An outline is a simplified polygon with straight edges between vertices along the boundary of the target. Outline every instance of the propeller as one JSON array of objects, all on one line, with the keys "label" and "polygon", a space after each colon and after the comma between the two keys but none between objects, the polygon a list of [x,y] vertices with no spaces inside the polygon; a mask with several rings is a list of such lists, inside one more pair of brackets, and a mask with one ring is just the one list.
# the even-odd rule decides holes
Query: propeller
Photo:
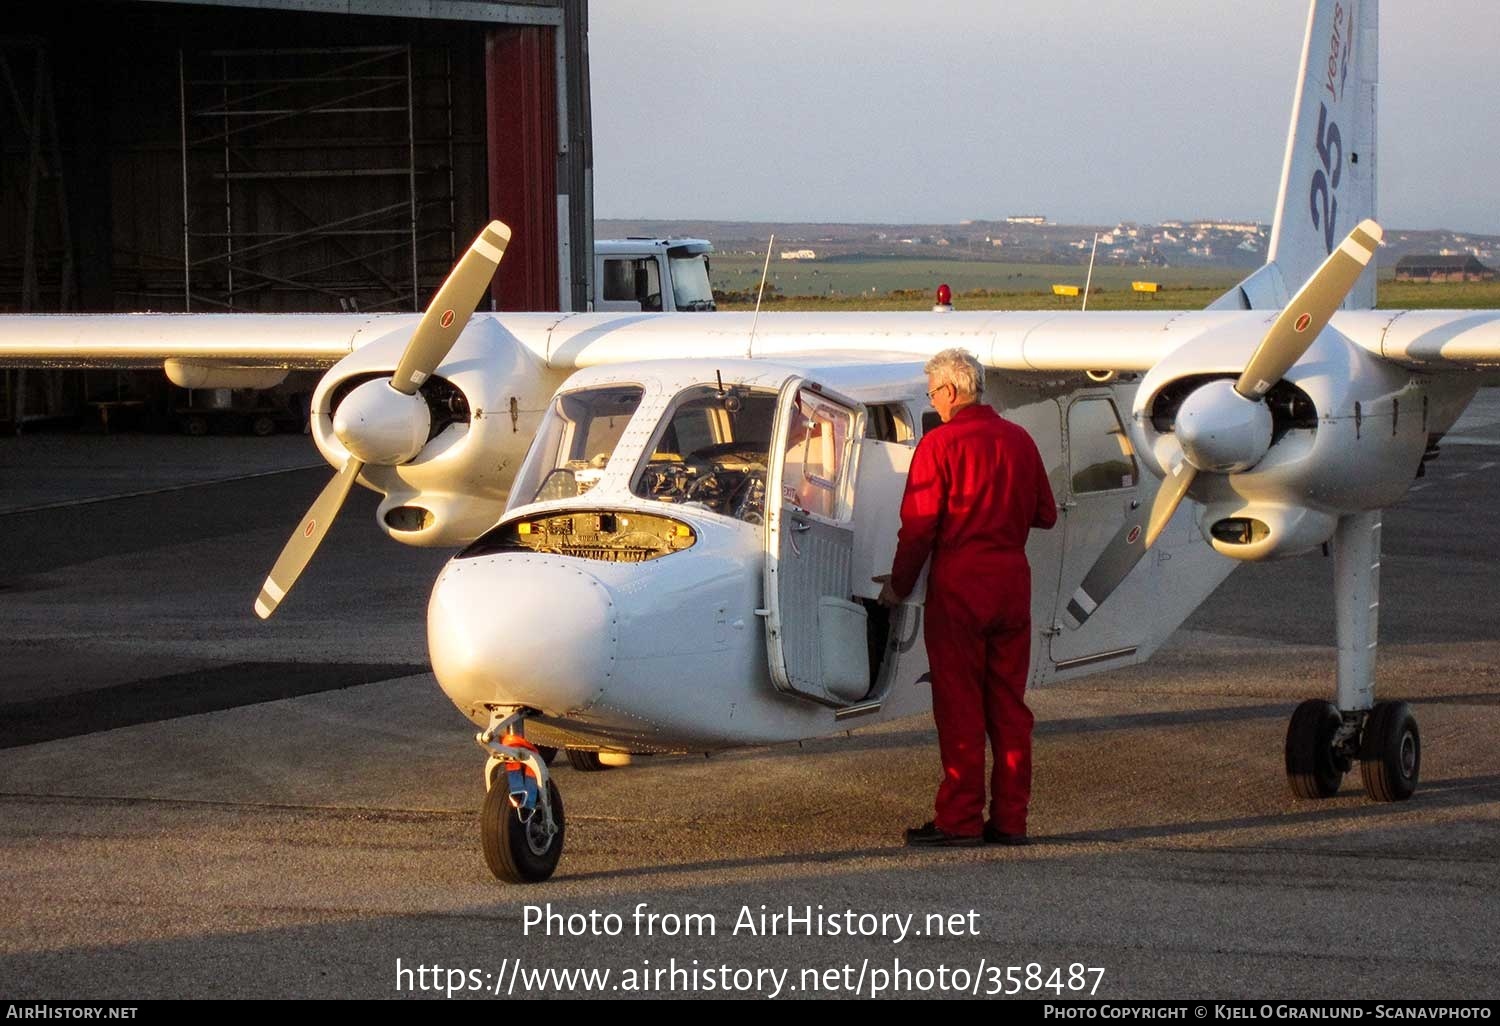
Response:
[{"label": "propeller", "polygon": [[255,611],[262,619],[270,617],[297,580],[322,541],[365,464],[398,465],[416,457],[426,440],[431,418],[418,390],[451,350],[485,292],[512,236],[509,227],[495,220],[481,232],[441,286],[417,326],[391,378],[366,382],[351,392],[340,405],[334,420],[334,432],[351,456],[315,500],[279,555],[256,600]]},{"label": "propeller", "polygon": [[1170,467],[1148,511],[1137,508],[1101,554],[1071,598],[1066,611],[1072,627],[1080,627],[1125,578],[1163,532],[1199,473],[1231,474],[1249,469],[1258,463],[1270,446],[1273,424],[1263,398],[1303,356],[1338,309],[1374,255],[1383,234],[1379,224],[1367,219],[1358,224],[1300,289],[1269,328],[1236,381],[1214,380],[1199,386],[1182,401],[1174,426],[1182,452]]}]

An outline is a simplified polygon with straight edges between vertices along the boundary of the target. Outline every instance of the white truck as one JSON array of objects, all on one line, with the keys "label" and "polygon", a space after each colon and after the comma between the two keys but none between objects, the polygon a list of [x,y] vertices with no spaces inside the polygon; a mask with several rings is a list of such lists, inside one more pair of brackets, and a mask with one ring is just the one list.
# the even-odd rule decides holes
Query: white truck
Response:
[{"label": "white truck", "polygon": [[625,239],[595,240],[595,311],[697,312],[716,310],[709,278],[709,255],[714,250],[710,243],[703,239],[631,237]]}]

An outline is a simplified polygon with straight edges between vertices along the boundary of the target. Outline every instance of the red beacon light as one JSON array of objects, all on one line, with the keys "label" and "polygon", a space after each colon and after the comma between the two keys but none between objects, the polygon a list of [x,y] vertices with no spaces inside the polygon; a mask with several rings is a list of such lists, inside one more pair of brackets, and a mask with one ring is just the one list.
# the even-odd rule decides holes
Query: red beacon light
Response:
[{"label": "red beacon light", "polygon": [[936,303],[933,308],[934,312],[952,311],[953,310],[951,289],[948,284],[944,283],[939,285],[936,292]]}]

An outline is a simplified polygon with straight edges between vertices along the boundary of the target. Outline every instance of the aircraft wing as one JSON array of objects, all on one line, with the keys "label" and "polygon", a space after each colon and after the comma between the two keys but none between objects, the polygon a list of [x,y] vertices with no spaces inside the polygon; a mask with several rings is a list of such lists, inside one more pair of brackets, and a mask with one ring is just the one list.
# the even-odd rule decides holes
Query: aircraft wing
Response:
[{"label": "aircraft wing", "polygon": [[160,367],[166,359],[201,361],[228,366],[274,366],[308,370],[330,366],[365,342],[401,329],[410,334],[420,315],[410,314],[47,314],[0,316],[0,366],[23,367],[120,368]]},{"label": "aircraft wing", "polygon": [[[1128,312],[1081,315],[1073,311],[971,312],[856,313],[684,314],[478,314],[473,322],[491,320],[556,371],[612,363],[691,356],[772,357],[821,352],[852,353],[911,359],[956,346],[967,348],[992,367],[1018,372],[1050,372],[1092,369],[1145,370],[1187,339],[1239,313]],[[325,368],[373,341],[410,335],[419,318],[416,314],[79,314],[9,315],[0,317],[0,367],[157,368],[169,359],[221,367]]]},{"label": "aircraft wing", "polygon": [[1334,317],[1333,324],[1362,347],[1403,367],[1430,372],[1478,370],[1500,371],[1500,310],[1429,310],[1383,311],[1342,312]]},{"label": "aircraft wing", "polygon": [[[1279,309],[1248,311],[1052,312],[766,313],[755,323],[752,314],[672,315],[573,315],[558,322],[548,335],[546,357],[550,367],[565,369],[678,356],[789,357],[820,353],[856,353],[903,359],[922,358],[956,345],[970,350],[988,367],[1015,374],[1060,374],[1099,370],[1146,372],[1184,343],[1209,333],[1260,338],[1277,318]],[[1336,312],[1330,325],[1365,350],[1408,369],[1432,372],[1500,369],[1500,310],[1372,310]]]},{"label": "aircraft wing", "polygon": [[554,370],[677,357],[780,358],[839,353],[908,360],[927,357],[952,346],[968,349],[987,366],[1008,372],[1048,374],[1091,370],[1146,371],[1179,345],[1203,332],[1248,317],[1263,320],[1268,315],[1242,312],[1195,312],[958,311],[894,313],[790,313],[754,314],[574,315],[560,321],[550,333],[545,357]]},{"label": "aircraft wing", "polygon": [[[474,323],[490,320],[554,370],[675,357],[785,357],[818,353],[844,353],[891,359],[924,358],[948,347],[966,347],[991,369],[1018,374],[1056,374],[1100,370],[1145,372],[1182,344],[1207,332],[1239,329],[1258,336],[1275,319],[1276,311],[977,311],[889,313],[767,313],[667,314],[589,314],[515,313],[475,315]],[[168,359],[219,367],[325,368],[373,341],[409,337],[420,316],[416,314],[53,314],[0,316],[0,367],[158,368]],[[1427,371],[1500,370],[1500,311],[1375,311],[1338,312],[1331,325],[1364,349],[1407,368]]]}]

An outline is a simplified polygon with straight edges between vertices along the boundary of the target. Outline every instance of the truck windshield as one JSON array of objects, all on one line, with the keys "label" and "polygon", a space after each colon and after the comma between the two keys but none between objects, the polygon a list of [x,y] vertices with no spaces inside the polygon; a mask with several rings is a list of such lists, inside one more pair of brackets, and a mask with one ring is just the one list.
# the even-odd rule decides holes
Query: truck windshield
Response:
[{"label": "truck windshield", "polygon": [[675,306],[678,311],[712,311],[716,309],[711,288],[706,254],[681,251],[669,251],[669,268],[674,292]]},{"label": "truck windshield", "polygon": [[546,414],[533,443],[532,449],[512,488],[511,506],[583,495],[602,478],[618,443],[641,401],[644,389],[636,385],[616,385],[570,392],[557,397]]}]

